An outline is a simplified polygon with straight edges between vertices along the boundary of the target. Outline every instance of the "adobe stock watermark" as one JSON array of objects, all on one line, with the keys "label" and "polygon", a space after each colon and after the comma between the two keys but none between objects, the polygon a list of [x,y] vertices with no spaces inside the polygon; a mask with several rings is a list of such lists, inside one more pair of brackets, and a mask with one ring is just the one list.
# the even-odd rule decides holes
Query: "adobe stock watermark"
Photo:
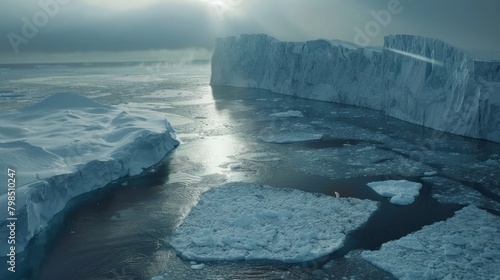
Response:
[{"label": "adobe stock watermark", "polygon": [[38,33],[40,28],[45,27],[49,22],[50,18],[54,17],[59,13],[61,6],[66,4],[71,0],[39,0],[37,5],[41,8],[30,17],[32,18],[24,17],[21,18],[22,23],[21,29],[19,34],[12,32],[8,33],[7,37],[15,53],[19,53],[19,46],[22,44],[28,44],[29,40],[35,37]]},{"label": "adobe stock watermark", "polygon": [[[363,29],[357,26],[353,28],[355,33],[354,39],[354,43],[363,47],[369,46],[373,38],[377,37],[381,33],[382,29],[387,27],[391,22],[394,15],[398,15],[405,9],[399,0],[389,0],[385,9],[378,11],[371,10],[370,13],[371,17],[374,19],[366,23]],[[413,0],[406,0],[411,2]]]},{"label": "adobe stock watermark", "polygon": [[215,10],[221,21],[224,21],[227,17],[233,13],[234,13],[235,9],[240,6],[243,2],[243,0],[222,0],[218,1],[212,1],[211,3],[215,8]]}]

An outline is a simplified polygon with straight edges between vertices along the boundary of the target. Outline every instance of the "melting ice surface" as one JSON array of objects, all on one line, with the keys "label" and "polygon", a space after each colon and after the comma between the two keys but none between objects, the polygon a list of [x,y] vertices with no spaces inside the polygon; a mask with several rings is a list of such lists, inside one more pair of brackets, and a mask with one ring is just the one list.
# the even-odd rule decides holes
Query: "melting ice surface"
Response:
[{"label": "melting ice surface", "polygon": [[[361,258],[361,250],[375,250],[384,242],[395,240],[420,229],[422,225],[449,218],[460,206],[453,203],[475,206],[500,211],[499,194],[500,148],[498,144],[455,136],[426,129],[387,117],[382,113],[355,107],[300,99],[259,90],[208,86],[209,67],[197,72],[192,68],[183,68],[178,76],[166,71],[150,78],[144,68],[121,67],[70,68],[63,71],[35,71],[31,74],[38,79],[26,80],[26,71],[6,72],[11,81],[2,81],[2,86],[8,93],[0,95],[3,107],[16,100],[18,108],[24,103],[32,104],[56,91],[78,92],[103,104],[120,104],[112,108],[129,113],[131,117],[167,116],[183,144],[167,157],[167,164],[144,176],[127,179],[128,186],[117,185],[106,199],[95,198],[83,203],[82,209],[56,230],[58,235],[44,255],[39,279],[148,279],[159,274],[158,279],[345,279],[395,279]],[[379,208],[363,226],[351,232],[340,250],[321,258],[324,262],[293,263],[245,261],[239,262],[203,262],[204,266],[180,258],[171,246],[160,241],[170,240],[175,229],[206,190],[228,183],[244,181],[252,184],[293,187],[305,191],[332,194],[336,190],[342,198],[355,197],[379,201]],[[393,205],[370,189],[366,183],[391,179],[418,182],[424,184],[415,202],[405,207]],[[320,140],[293,142],[284,145],[262,141],[262,137],[276,135],[287,141],[314,134],[322,136]],[[278,117],[271,114],[298,111],[303,117]],[[34,240],[47,244],[42,232]],[[21,130],[14,130],[19,136],[23,135]],[[65,109],[75,113],[77,108]],[[352,250],[344,257],[342,252]]]},{"label": "melting ice surface", "polygon": [[498,240],[500,232],[500,218],[473,206],[469,206],[457,212],[455,216],[445,221],[426,226],[422,229],[397,240],[385,243],[380,250],[363,252],[362,257],[380,268],[390,272],[399,279],[500,279],[498,274],[500,265],[499,255],[500,247]]},{"label": "melting ice surface", "polygon": [[[143,170],[159,162],[171,150],[178,145],[170,125],[161,113],[141,110],[131,110],[117,106],[101,105],[85,97],[70,93],[58,93],[36,104],[21,110],[2,115],[2,122],[0,126],[0,148],[2,155],[0,162],[0,169],[12,168],[16,171],[16,216],[19,222],[16,228],[16,250],[21,252],[33,236],[45,228],[54,215],[63,210],[67,202],[74,197],[101,187],[121,177],[140,174]],[[6,236],[7,207],[0,207],[0,235]],[[6,187],[0,191],[0,205],[7,205]],[[1,253],[6,252],[6,244],[2,242]]]},{"label": "melting ice surface", "polygon": [[223,186],[214,188],[202,194],[198,203],[174,233],[171,245],[185,258],[198,261],[233,260],[276,260],[286,262],[305,262],[329,254],[342,247],[347,234],[367,221],[370,216],[377,208],[377,202],[350,198],[339,198],[314,194],[292,189],[270,187],[251,184],[230,183]]},{"label": "melting ice surface", "polygon": [[[262,141],[269,143],[285,144],[290,143],[304,142],[318,140],[322,139],[323,135],[317,133],[300,131],[297,126],[291,128],[271,129],[263,130],[261,134],[258,138]],[[277,118],[303,118],[304,116],[302,112],[297,110],[287,110],[289,111],[269,114],[270,117]]]}]

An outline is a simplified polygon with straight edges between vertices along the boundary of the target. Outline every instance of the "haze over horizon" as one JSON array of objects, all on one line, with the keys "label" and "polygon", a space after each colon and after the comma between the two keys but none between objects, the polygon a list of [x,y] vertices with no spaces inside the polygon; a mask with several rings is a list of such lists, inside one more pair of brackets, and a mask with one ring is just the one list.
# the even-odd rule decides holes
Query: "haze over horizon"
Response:
[{"label": "haze over horizon", "polygon": [[[38,1],[0,1],[0,63],[33,62],[68,62],[170,60],[209,59],[215,37],[248,33],[264,33],[282,40],[300,41],[324,38],[371,45],[381,45],[384,36],[394,34],[411,34],[440,39],[472,53],[481,58],[500,59],[500,40],[497,13],[500,9],[500,1],[488,0],[477,2],[458,0],[431,1],[391,0],[360,1],[326,0],[307,1],[299,0],[252,1],[234,0],[154,0],[125,2],[117,0],[100,1],[94,0],[42,0]],[[372,34],[359,36],[360,32]],[[378,21],[378,27],[370,24]]]}]

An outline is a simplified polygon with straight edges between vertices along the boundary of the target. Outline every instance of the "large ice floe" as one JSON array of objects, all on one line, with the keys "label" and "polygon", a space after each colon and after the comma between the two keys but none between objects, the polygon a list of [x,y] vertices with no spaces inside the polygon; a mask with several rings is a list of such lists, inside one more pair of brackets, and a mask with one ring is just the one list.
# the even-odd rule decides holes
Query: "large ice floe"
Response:
[{"label": "large ice floe", "polygon": [[363,224],[377,208],[377,202],[352,198],[338,198],[291,189],[243,183],[229,183],[222,186],[213,188],[202,194],[198,203],[175,231],[170,243],[181,256],[189,260],[202,261],[231,260],[276,260],[286,262],[298,262],[311,260],[331,253],[342,247],[347,234]]},{"label": "large ice floe", "polygon": [[425,227],[400,239],[383,244],[379,251],[364,251],[361,257],[378,267],[389,272],[399,279],[499,279],[500,271],[500,243],[498,239],[500,232],[500,218],[473,206],[469,206],[457,212],[454,217]]},{"label": "large ice floe", "polygon": [[[7,182],[7,167],[16,171],[16,198],[15,202],[16,232],[16,248],[18,252],[23,251],[30,239],[45,228],[54,215],[63,210],[69,200],[81,194],[100,188],[121,177],[137,175],[162,160],[170,150],[179,144],[169,123],[161,113],[101,105],[87,98],[71,93],[58,93],[32,106],[20,110],[2,114],[0,128],[0,169],[5,171],[0,176],[2,182]],[[0,236],[8,236],[6,224],[7,218],[7,207],[0,207]],[[7,188],[1,188],[0,193],[0,205],[7,205]],[[2,242],[0,250],[6,253],[6,243]]]},{"label": "large ice floe", "polygon": [[217,39],[212,59],[211,85],[220,85],[258,88],[299,97],[366,107],[383,111],[388,115],[409,122],[451,133],[500,142],[500,62],[474,59],[465,52],[440,40],[408,35],[385,36],[383,48],[359,47],[346,42],[321,40],[302,42],[283,42],[266,35],[241,35]]}]

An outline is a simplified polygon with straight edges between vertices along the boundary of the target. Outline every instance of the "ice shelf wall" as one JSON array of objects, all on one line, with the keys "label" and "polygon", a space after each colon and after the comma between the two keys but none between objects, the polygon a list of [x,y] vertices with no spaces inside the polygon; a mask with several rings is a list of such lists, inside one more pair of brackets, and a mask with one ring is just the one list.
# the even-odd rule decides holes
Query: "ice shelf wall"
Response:
[{"label": "ice shelf wall", "polygon": [[466,136],[500,142],[500,62],[494,61],[476,60],[463,51],[443,41],[410,35],[385,36],[383,48],[361,47],[346,42],[321,40],[302,42],[283,42],[266,35],[241,35],[217,39],[212,59],[211,85],[219,85],[258,88],[299,97],[366,107],[383,111],[388,115],[402,120],[438,130]]}]

